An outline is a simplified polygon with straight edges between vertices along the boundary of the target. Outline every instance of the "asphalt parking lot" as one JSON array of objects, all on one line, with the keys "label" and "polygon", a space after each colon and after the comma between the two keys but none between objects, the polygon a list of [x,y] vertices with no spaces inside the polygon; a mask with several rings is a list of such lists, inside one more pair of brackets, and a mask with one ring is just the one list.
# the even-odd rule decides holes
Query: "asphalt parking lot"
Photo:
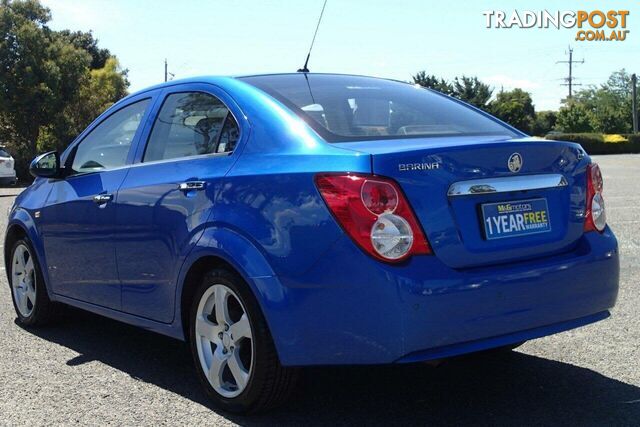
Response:
[{"label": "asphalt parking lot", "polygon": [[[484,355],[458,358],[436,368],[424,365],[395,367],[316,368],[305,371],[295,399],[286,407],[265,415],[245,417],[216,412],[210,408],[196,378],[187,347],[182,343],[94,315],[71,310],[54,326],[44,329],[25,329],[17,325],[3,268],[0,287],[0,425],[84,424],[147,425],[173,424],[254,425],[294,424],[315,425],[357,424],[484,425],[640,425],[640,191],[640,155],[596,156],[604,175],[608,219],[619,240],[621,256],[621,287],[618,302],[610,319],[584,328],[529,342],[510,354],[499,356]],[[0,228],[4,230],[7,212],[20,189],[0,189]]]}]

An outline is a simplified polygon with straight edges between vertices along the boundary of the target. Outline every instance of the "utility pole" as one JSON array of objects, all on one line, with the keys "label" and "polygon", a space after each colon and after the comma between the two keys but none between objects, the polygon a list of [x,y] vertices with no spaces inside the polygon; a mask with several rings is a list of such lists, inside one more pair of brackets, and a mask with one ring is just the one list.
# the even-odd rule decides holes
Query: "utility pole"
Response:
[{"label": "utility pole", "polygon": [[164,66],[164,81],[166,82],[173,79],[175,76],[175,74],[170,72],[168,72],[168,63],[166,58],[165,57]]},{"label": "utility pole", "polygon": [[633,125],[633,132],[638,134],[638,116],[637,93],[637,77],[635,73],[631,75],[632,89],[632,103]]},{"label": "utility pole", "polygon": [[584,63],[584,58],[580,61],[573,61],[573,50],[570,46],[568,49],[569,61],[557,61],[556,63],[569,63],[569,76],[564,80],[568,83],[563,83],[562,85],[568,86],[568,99],[571,99],[573,94],[573,86],[580,86],[580,84],[573,83],[574,78],[572,73],[574,63]]}]

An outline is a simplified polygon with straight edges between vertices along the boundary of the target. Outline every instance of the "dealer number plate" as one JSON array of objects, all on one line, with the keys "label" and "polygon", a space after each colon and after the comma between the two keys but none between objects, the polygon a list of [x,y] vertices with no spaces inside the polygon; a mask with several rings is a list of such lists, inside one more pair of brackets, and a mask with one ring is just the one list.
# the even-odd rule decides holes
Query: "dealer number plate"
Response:
[{"label": "dealer number plate", "polygon": [[481,205],[486,240],[497,239],[542,233],[551,231],[551,226],[546,198],[539,198],[533,199],[510,202],[490,203]]}]

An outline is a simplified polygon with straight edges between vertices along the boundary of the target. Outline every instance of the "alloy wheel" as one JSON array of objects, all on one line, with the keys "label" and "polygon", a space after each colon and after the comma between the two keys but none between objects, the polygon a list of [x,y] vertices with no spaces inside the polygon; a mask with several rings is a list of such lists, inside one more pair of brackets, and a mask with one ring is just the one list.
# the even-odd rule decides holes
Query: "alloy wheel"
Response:
[{"label": "alloy wheel", "polygon": [[200,363],[204,373],[212,387],[217,393],[226,398],[233,398],[241,394],[246,387],[250,379],[254,362],[254,344],[251,325],[246,310],[238,296],[227,286],[220,284],[215,284],[207,289],[201,298],[197,309],[195,323],[196,346]]},{"label": "alloy wheel", "polygon": [[12,279],[13,297],[19,312],[24,317],[29,317],[32,313],[35,307],[36,301],[36,294],[35,271],[34,260],[28,247],[23,244],[19,244],[14,250],[12,262]]}]

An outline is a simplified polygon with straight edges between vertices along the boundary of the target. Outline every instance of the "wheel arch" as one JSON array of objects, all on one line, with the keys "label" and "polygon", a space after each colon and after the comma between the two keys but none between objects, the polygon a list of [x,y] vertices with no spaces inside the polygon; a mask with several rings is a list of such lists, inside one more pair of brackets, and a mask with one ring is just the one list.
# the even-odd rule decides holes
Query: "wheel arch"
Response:
[{"label": "wheel arch", "polygon": [[11,250],[15,242],[20,239],[28,236],[26,229],[20,224],[15,223],[9,225],[6,231],[4,243],[4,256],[5,270],[8,275],[11,255]]},{"label": "wheel arch", "polygon": [[194,262],[189,268],[185,275],[179,302],[180,320],[183,334],[187,342],[189,335],[189,321],[190,305],[192,302],[194,294],[203,276],[206,272],[215,268],[225,268],[233,271],[237,271],[234,267],[222,258],[215,255],[203,255]]},{"label": "wheel arch", "polygon": [[279,303],[284,293],[279,282],[275,280],[275,275],[263,254],[251,240],[233,229],[221,226],[214,226],[205,230],[202,237],[186,259],[182,267],[176,297],[176,313],[174,318],[180,322],[179,326],[183,332],[185,340],[188,340],[189,310],[194,293],[204,273],[213,268],[226,268],[239,274],[248,286],[256,299],[269,328],[273,332],[269,311],[271,306],[275,303]]},{"label": "wheel arch", "polygon": [[4,244],[4,255],[5,271],[8,276],[9,270],[9,266],[12,246],[18,239],[26,237],[29,241],[34,250],[44,281],[45,286],[50,299],[52,296],[48,284],[48,271],[46,264],[45,256],[41,240],[38,233],[36,226],[30,214],[24,209],[18,208],[11,212],[5,235]]}]

